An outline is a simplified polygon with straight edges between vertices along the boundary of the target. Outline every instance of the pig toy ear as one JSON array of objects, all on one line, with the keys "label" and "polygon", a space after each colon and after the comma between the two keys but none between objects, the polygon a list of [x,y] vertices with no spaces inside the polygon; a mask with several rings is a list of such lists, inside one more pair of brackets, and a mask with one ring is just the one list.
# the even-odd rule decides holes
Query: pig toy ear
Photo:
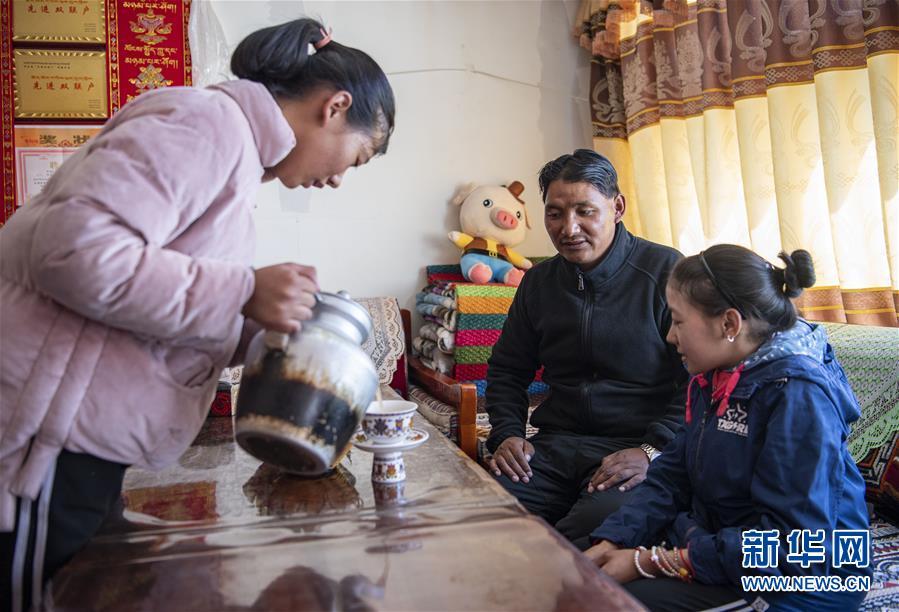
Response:
[{"label": "pig toy ear", "polygon": [[518,181],[514,181],[506,187],[512,194],[515,198],[521,201],[519,197],[524,190],[523,184]]},{"label": "pig toy ear", "polygon": [[460,206],[477,187],[477,183],[470,182],[458,187],[451,201],[452,205]]},{"label": "pig toy ear", "polygon": [[523,200],[519,197],[524,190],[524,187],[522,183],[518,181],[514,181],[505,187],[522,206],[524,212],[524,216],[527,229],[531,229],[531,225],[528,216],[526,206]]}]

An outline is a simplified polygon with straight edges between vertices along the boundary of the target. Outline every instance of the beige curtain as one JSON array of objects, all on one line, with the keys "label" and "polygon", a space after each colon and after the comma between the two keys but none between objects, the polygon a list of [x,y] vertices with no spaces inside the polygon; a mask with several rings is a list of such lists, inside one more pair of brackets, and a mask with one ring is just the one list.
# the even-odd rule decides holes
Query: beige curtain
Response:
[{"label": "beige curtain", "polygon": [[592,52],[591,107],[595,150],[608,156],[619,170],[628,205],[625,223],[638,234],[692,254],[713,243],[741,243],[775,262],[778,250],[809,249],[815,260],[818,282],[798,303],[810,319],[896,326],[899,301],[899,33],[899,0],[654,0],[584,0],[575,27],[582,45]]}]

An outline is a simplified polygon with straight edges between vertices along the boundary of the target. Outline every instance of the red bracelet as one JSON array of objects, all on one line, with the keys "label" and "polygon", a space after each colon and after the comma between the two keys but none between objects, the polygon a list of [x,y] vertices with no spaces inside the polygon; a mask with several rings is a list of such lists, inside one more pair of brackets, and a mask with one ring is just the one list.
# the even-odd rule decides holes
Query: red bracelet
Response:
[{"label": "red bracelet", "polygon": [[[682,561],[688,570],[691,577],[695,576],[695,571],[688,557],[684,555],[684,549],[680,549],[679,552]],[[689,552],[689,545],[686,548],[688,554]]]}]

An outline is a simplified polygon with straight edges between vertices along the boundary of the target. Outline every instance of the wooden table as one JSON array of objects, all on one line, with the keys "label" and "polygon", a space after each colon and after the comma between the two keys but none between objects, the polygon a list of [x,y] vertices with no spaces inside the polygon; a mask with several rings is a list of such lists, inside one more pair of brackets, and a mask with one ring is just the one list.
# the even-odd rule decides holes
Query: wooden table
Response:
[{"label": "wooden table", "polygon": [[383,610],[590,610],[641,609],[638,603],[542,521],[530,515],[486,473],[420,417],[414,425],[431,433],[427,444],[405,454],[407,480],[399,485],[374,485],[370,479],[372,455],[355,449],[332,474],[318,479],[296,478],[256,461],[234,444],[230,418],[209,418],[197,439],[174,467],[158,473],[132,469],[126,473],[122,509],[75,559],[54,578],[53,598],[56,609],[125,610],[291,610],[322,609]]}]

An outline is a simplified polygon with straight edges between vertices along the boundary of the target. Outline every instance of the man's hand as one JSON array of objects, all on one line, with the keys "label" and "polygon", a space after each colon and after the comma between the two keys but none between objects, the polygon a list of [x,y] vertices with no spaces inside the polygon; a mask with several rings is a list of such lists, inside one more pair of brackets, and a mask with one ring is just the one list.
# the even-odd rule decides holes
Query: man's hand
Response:
[{"label": "man's hand", "polygon": [[620,484],[619,490],[626,491],[634,487],[645,480],[646,474],[649,464],[649,458],[641,448],[629,448],[611,454],[605,457],[588,485],[588,492],[592,493],[596,490],[602,491]]},{"label": "man's hand", "polygon": [[267,330],[285,333],[290,333],[300,330],[301,321],[310,319],[315,302],[315,294],[318,290],[315,268],[292,263],[286,263],[255,269],[255,285],[254,292],[241,311],[247,318],[255,320]]},{"label": "man's hand", "polygon": [[605,563],[608,555],[612,552],[619,550],[619,546],[607,540],[604,540],[583,552],[595,565],[600,566]]},{"label": "man's hand", "polygon": [[605,557],[604,562],[598,566],[618,582],[623,584],[634,580],[640,577],[634,563],[634,549],[622,549],[609,552]]},{"label": "man's hand", "polygon": [[533,474],[528,464],[535,452],[532,444],[523,438],[513,436],[502,441],[490,461],[490,470],[497,476],[504,474],[514,482],[520,481],[527,483]]}]

